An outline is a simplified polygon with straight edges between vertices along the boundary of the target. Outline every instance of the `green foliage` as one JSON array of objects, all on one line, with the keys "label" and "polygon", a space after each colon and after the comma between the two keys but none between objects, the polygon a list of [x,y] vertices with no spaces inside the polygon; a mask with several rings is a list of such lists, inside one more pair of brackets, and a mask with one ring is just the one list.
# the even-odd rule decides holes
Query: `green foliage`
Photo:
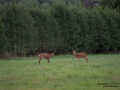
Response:
[{"label": "green foliage", "polygon": [[100,52],[108,51],[111,43],[111,40],[107,26],[106,20],[102,17],[102,13],[100,11],[103,9],[101,8],[94,8],[96,9],[92,9],[89,14],[89,23],[91,35],[90,38],[92,39],[90,44],[91,44],[93,51],[97,53],[97,52],[101,53]]},{"label": "green foliage", "polygon": [[29,8],[38,8],[40,4],[39,4],[38,0],[20,0],[18,4],[19,6]]},{"label": "green foliage", "polygon": [[115,9],[117,10],[120,10],[120,0],[101,0],[101,4],[105,6],[109,6],[107,7]]},{"label": "green foliage", "polygon": [[6,42],[5,31],[3,24],[3,23],[0,18],[0,56],[3,55],[3,54],[5,51]]},{"label": "green foliage", "polygon": [[[70,5],[67,6],[64,2],[62,3],[56,3],[52,5],[53,9],[52,13],[53,15],[56,19],[60,27],[62,37],[64,38],[64,50],[68,52],[71,52],[72,50],[77,48],[76,42],[77,43],[78,43],[79,33],[81,29],[78,24],[79,23],[76,23],[77,18],[76,15],[75,15],[78,9],[74,6]],[[75,10],[76,8],[77,10]]]},{"label": "green foliage", "polygon": [[[117,10],[109,9],[108,7],[106,8],[97,7],[93,8],[85,8],[79,1],[75,1],[75,3],[69,3],[61,1],[59,2],[49,3],[54,1],[51,0],[48,4],[46,0],[45,2],[47,3],[41,3],[41,5],[38,4],[37,1],[30,0],[28,3],[26,0],[23,0],[18,3],[12,2],[3,6],[0,11],[1,21],[1,27],[3,23],[3,25],[5,30],[1,31],[2,33],[2,40],[3,44],[8,52],[15,54],[21,53],[23,54],[31,52],[33,53],[37,51],[49,51],[53,51],[59,54],[64,53],[70,53],[73,51],[71,50],[84,51],[90,53],[96,53],[115,52],[119,52],[120,48],[120,18],[120,14]],[[4,44],[3,40],[4,41],[5,41],[5,45]],[[44,1],[39,1],[39,2],[43,2]],[[6,37],[6,41],[5,38],[3,38],[4,37]]]},{"label": "green foliage", "polygon": [[[51,7],[53,7],[53,11],[52,11],[53,16],[57,19],[58,24],[60,25],[60,29],[63,37],[64,39],[64,50],[68,52],[70,51],[70,52],[74,49],[80,51],[85,51],[93,53],[97,53],[108,52],[111,50],[111,46],[115,46],[114,50],[111,51],[118,50],[118,40],[120,35],[118,33],[119,31],[118,26],[119,22],[119,17],[118,17],[119,13],[116,11],[113,12],[117,13],[112,15],[112,13],[113,11],[109,9],[103,9],[99,7],[98,8],[88,9],[85,8],[79,3],[72,5],[71,4],[67,5],[64,3],[56,3]],[[116,19],[112,20],[111,17],[115,18],[115,16],[118,20]],[[111,21],[107,21],[107,17],[109,19],[111,19]],[[104,14],[108,12],[109,15],[106,14],[104,17]],[[115,40],[116,38],[118,39],[116,40]],[[113,31],[115,32],[110,32]],[[114,39],[113,38],[111,37],[114,37]],[[116,36],[117,34],[117,37]]]},{"label": "green foliage", "polygon": [[[69,44],[67,42],[69,38],[69,37],[66,36],[70,34],[68,34],[69,32],[70,27],[68,26],[70,26],[69,23],[71,18],[69,16],[70,12],[69,14],[68,7],[64,4],[66,3],[60,4],[59,3],[54,5],[53,4],[53,9],[52,13],[53,15],[56,19],[60,27],[61,33],[62,33],[62,37],[66,39],[63,39],[65,40],[65,44],[64,42],[65,47],[64,48],[67,46],[69,47],[70,46],[66,44]],[[66,37],[67,37],[68,38],[66,38]]]},{"label": "green foliage", "polygon": [[22,53],[29,49],[35,48],[35,44],[36,44],[34,40],[36,39],[37,33],[37,32],[34,27],[34,21],[32,17],[30,15],[26,9],[18,7],[15,3],[11,3],[5,7],[4,8],[3,15],[4,15],[2,19],[4,23],[6,30],[6,36],[8,41],[7,42],[7,50],[11,52],[16,54],[17,53],[21,52]]},{"label": "green foliage", "polygon": [[119,24],[120,21],[119,14],[116,10],[111,10],[107,8],[106,8],[102,11],[103,15],[102,13],[104,19],[106,20],[107,24],[107,29],[109,32],[110,37],[111,39],[110,50],[113,51],[117,51],[119,46],[119,39],[120,35]]},{"label": "green foliage", "polygon": [[56,18],[53,18],[51,14],[50,9],[42,8],[44,9],[38,10],[40,9],[35,9],[34,11],[34,9],[30,11],[31,14],[35,21],[35,26],[38,30],[39,42],[39,48],[38,46],[39,50],[47,51],[46,50],[52,51],[56,51],[57,48],[59,44],[58,42],[58,38],[60,33],[59,32],[59,27],[55,19]]}]

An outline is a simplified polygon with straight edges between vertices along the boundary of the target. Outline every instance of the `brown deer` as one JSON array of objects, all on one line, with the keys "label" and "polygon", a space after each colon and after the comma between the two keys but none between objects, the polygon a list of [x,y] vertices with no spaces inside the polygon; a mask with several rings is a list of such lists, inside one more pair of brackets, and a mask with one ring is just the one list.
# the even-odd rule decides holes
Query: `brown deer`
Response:
[{"label": "brown deer", "polygon": [[[77,58],[78,58],[78,63],[80,59],[81,58],[85,58],[88,63],[88,61],[87,54],[88,56],[88,54],[84,52],[78,53],[76,53],[75,49],[72,54]],[[73,60],[73,59],[72,58],[72,60]]]},{"label": "brown deer", "polygon": [[54,56],[54,53],[49,54],[47,53],[40,53],[39,55],[39,59],[38,63],[40,64],[40,62],[43,58],[47,59],[48,63],[50,63],[50,60],[49,59]]}]

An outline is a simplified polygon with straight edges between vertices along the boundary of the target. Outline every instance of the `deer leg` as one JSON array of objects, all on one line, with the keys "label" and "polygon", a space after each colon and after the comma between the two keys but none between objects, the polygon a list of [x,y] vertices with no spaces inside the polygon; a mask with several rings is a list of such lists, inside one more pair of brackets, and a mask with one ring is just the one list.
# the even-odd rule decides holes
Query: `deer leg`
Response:
[{"label": "deer leg", "polygon": [[48,63],[50,63],[50,61],[51,60],[47,59]]},{"label": "deer leg", "polygon": [[88,63],[88,58],[85,57],[85,58]]},{"label": "deer leg", "polygon": [[80,59],[81,58],[78,58],[78,63]]},{"label": "deer leg", "polygon": [[40,65],[40,60],[41,62],[40,58],[38,62]]},{"label": "deer leg", "polygon": [[43,59],[41,57],[38,62],[40,65],[40,61]]}]

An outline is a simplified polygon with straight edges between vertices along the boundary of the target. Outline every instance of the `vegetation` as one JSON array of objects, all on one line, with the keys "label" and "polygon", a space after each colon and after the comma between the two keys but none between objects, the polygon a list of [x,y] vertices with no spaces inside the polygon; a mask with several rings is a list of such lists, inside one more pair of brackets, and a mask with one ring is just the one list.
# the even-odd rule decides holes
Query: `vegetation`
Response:
[{"label": "vegetation", "polygon": [[115,9],[120,10],[120,0],[101,0],[101,4],[104,6],[109,6],[107,7],[111,8]]},{"label": "vegetation", "polygon": [[[18,58],[12,58],[9,60],[1,60],[0,63],[0,90],[46,90],[80,90],[78,89],[85,90],[106,90],[106,88],[109,88],[109,90],[119,90],[120,88],[120,71],[119,73],[120,67],[120,55],[118,54],[109,54],[111,55],[100,54],[94,55],[94,54],[88,56],[89,62],[87,63],[85,59],[81,59],[79,63],[77,59],[72,60],[73,55],[60,55],[50,59],[50,63],[48,64],[47,60],[45,59],[42,60],[40,64],[38,64],[38,57]],[[99,83],[104,83],[111,84],[110,87],[102,87],[105,86]]]},{"label": "vegetation", "polygon": [[1,20],[0,18],[0,56],[3,55],[3,54],[5,50],[6,40],[5,33],[2,21]]},{"label": "vegetation", "polygon": [[[119,73],[120,67],[120,54],[95,54],[98,53],[120,53],[120,19],[119,0],[101,0],[103,5],[95,7],[91,6],[90,7],[86,7],[80,2],[84,0],[0,0],[0,90],[61,90],[107,90],[104,86],[108,86],[109,90],[119,90],[120,84],[120,71]],[[50,63],[48,64],[47,60],[43,59],[40,64],[38,63],[39,57],[15,57],[18,56],[26,56],[35,55],[41,52],[49,52],[47,53],[55,52],[55,57],[50,59]],[[84,51],[88,53],[88,64],[82,57],[79,63],[77,59],[72,60],[73,56],[68,54],[68,53],[72,53],[73,50],[80,51],[78,52]],[[69,55],[61,55],[57,56],[57,54],[67,54]],[[92,5],[93,0],[90,0],[90,5]],[[7,56],[7,60],[3,59],[3,57],[6,58]],[[108,4],[105,2],[109,2]]]},{"label": "vegetation", "polygon": [[7,52],[11,54],[12,55],[27,55],[31,54],[33,55],[39,52],[45,51],[48,52],[53,52],[53,50],[56,54],[71,53],[73,49],[74,50],[81,51],[85,51],[89,53],[102,53],[115,52],[115,53],[120,51],[120,18],[120,14],[118,10],[119,9],[112,9],[108,7],[101,8],[103,7],[86,8],[77,0],[73,3],[68,3],[63,1],[59,2],[52,0],[50,4],[50,0],[45,0],[47,1],[43,4],[42,5],[42,0],[41,1],[33,0],[29,0],[29,3],[25,0],[12,0],[14,1],[10,1],[10,3],[4,4],[0,7],[0,31],[0,50],[1,50],[0,54],[3,54]]}]

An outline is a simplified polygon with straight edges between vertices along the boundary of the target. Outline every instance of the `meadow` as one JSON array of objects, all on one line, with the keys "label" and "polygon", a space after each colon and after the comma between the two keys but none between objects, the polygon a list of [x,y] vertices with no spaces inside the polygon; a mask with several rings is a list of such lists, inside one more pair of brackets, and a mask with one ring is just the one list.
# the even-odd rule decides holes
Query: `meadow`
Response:
[{"label": "meadow", "polygon": [[39,65],[38,62],[39,57],[26,57],[16,58],[12,58],[8,60],[0,60],[0,90],[109,90],[120,90],[120,54],[91,54],[88,56],[89,62],[87,63],[85,59],[81,59],[79,63],[75,57],[74,60],[72,60],[73,56],[71,55],[56,55],[53,59],[53,56],[50,60],[50,63],[48,64],[47,60],[43,59]]}]

